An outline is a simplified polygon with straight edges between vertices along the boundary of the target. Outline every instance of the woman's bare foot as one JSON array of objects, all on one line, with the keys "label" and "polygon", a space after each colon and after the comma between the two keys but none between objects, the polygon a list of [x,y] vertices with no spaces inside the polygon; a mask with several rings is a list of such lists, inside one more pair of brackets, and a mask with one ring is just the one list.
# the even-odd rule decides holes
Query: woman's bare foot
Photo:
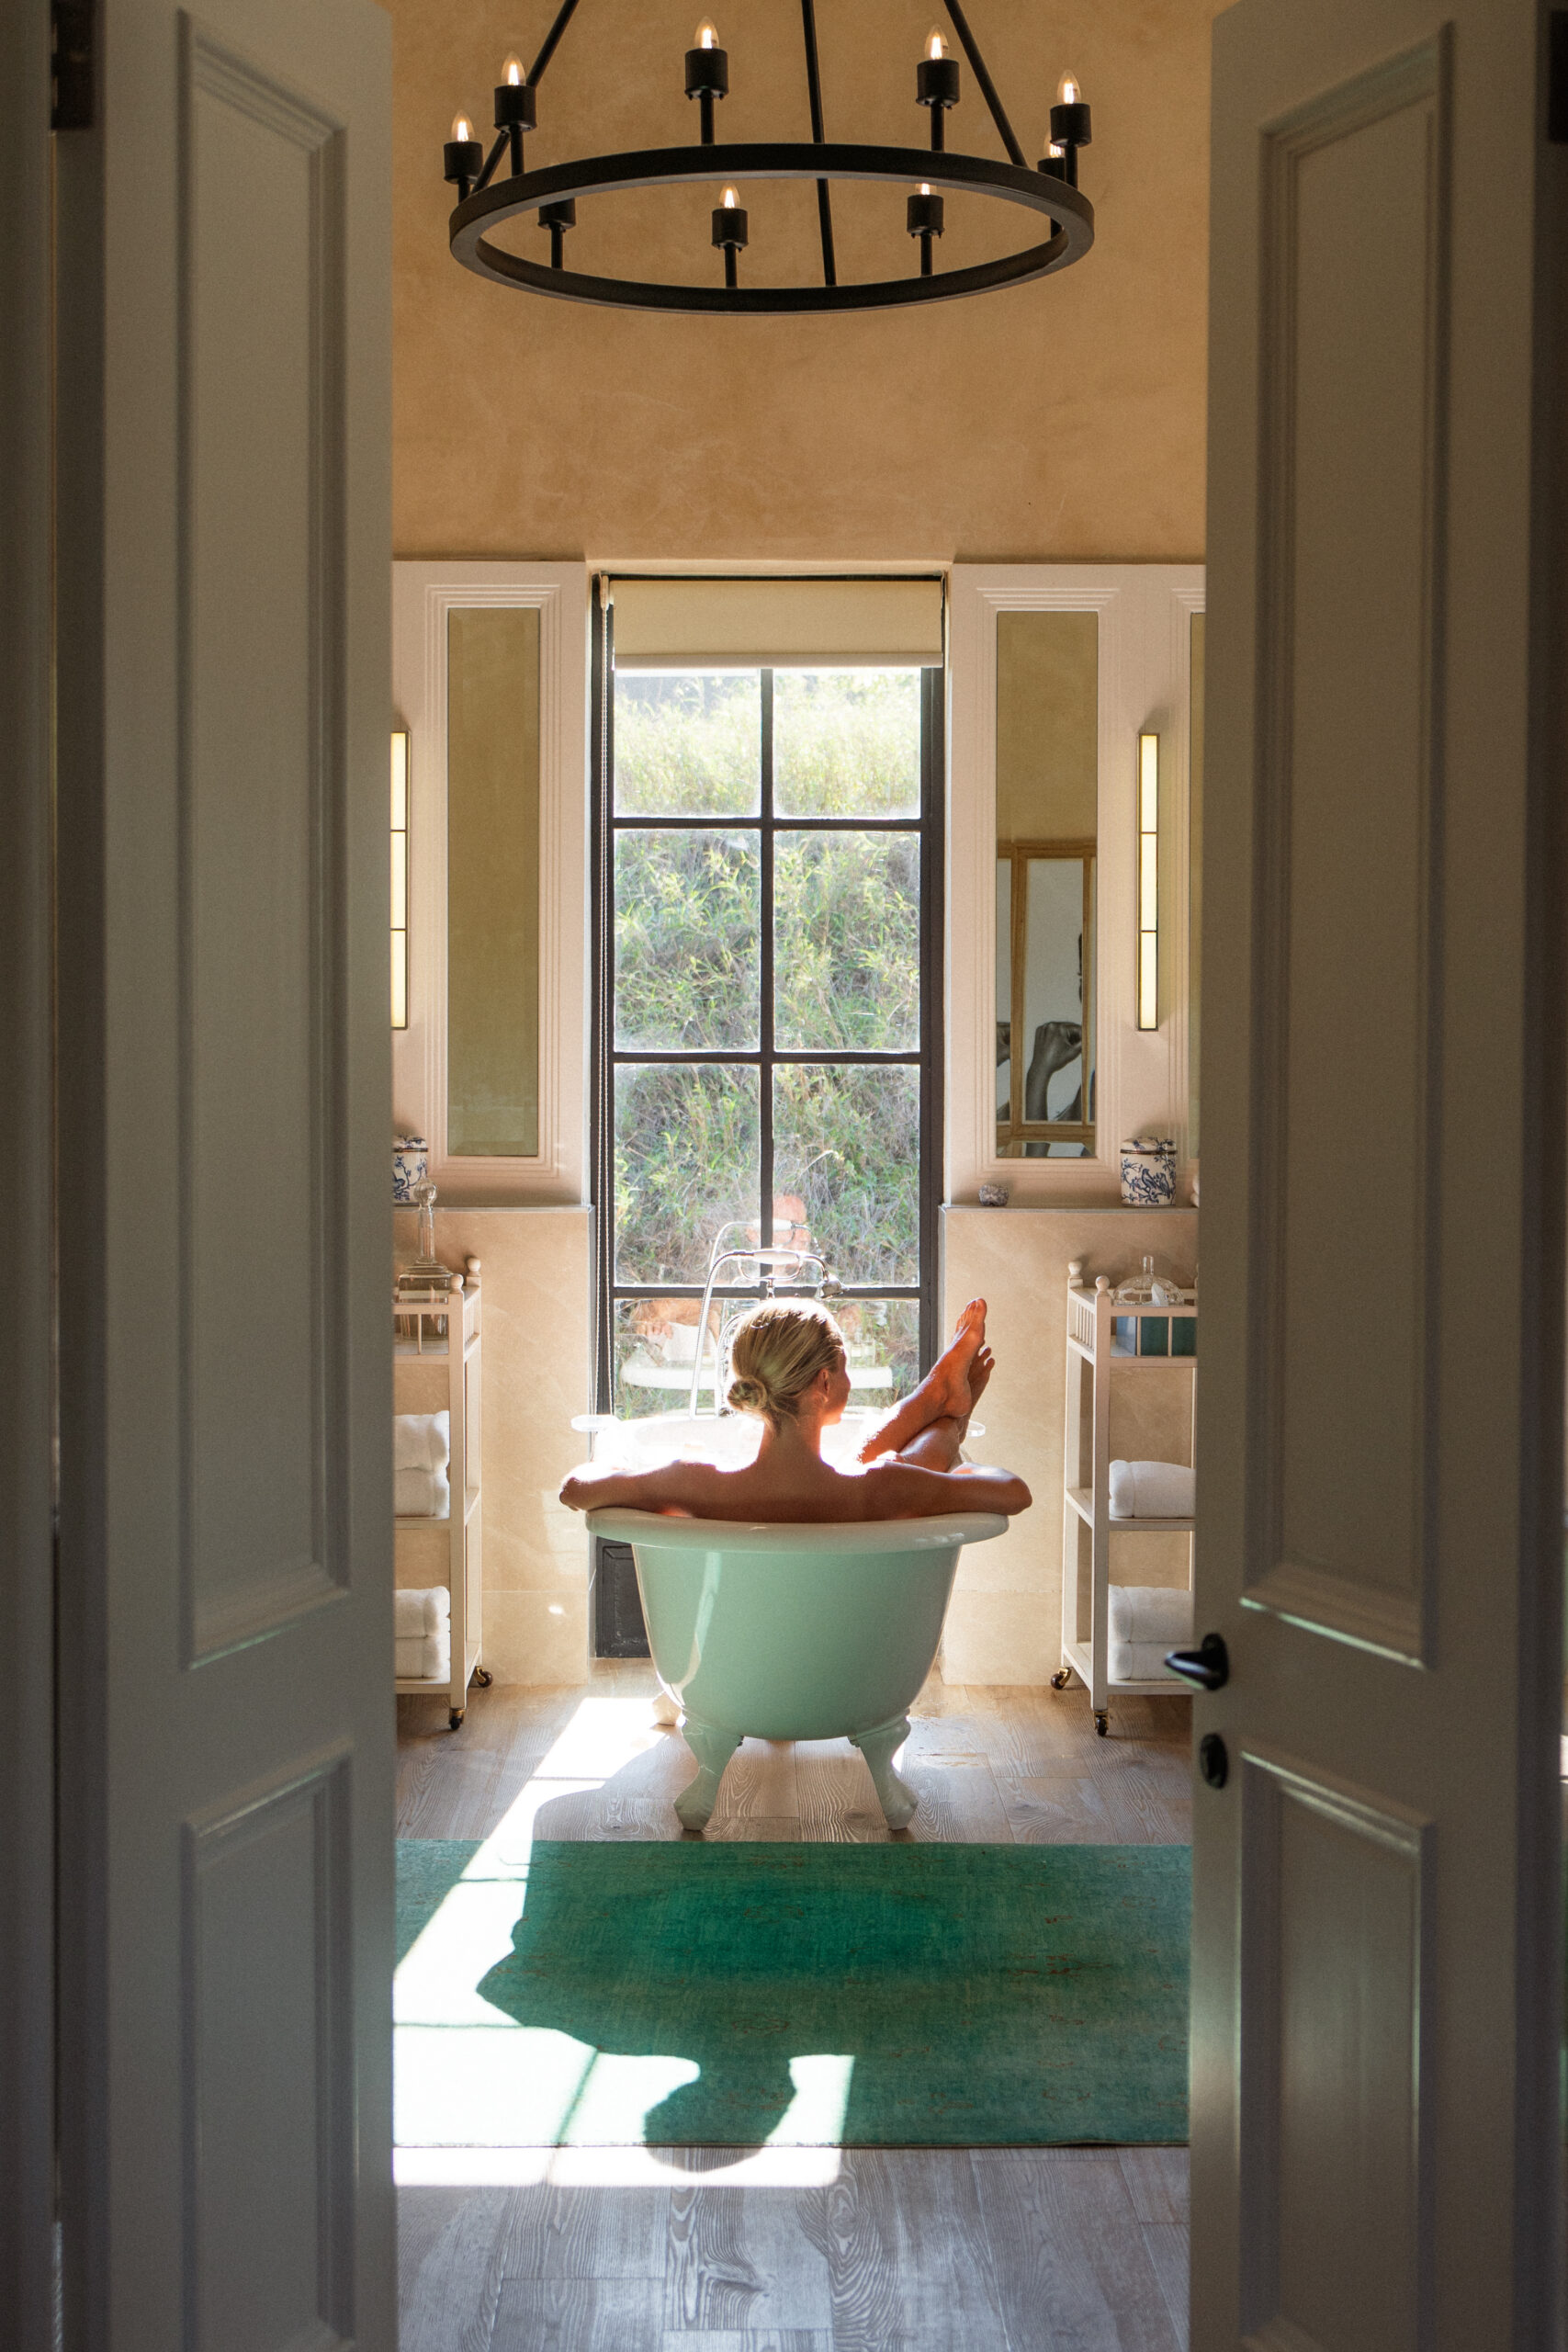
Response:
[{"label": "woman's bare foot", "polygon": [[959,1314],[953,1339],[928,1377],[908,1401],[912,1406],[918,1397],[925,1404],[927,1420],[947,1416],[962,1419],[969,1414],[973,1402],[972,1375],[977,1356],[984,1347],[987,1306],[985,1299],[971,1300]]},{"label": "woman's bare foot", "polygon": [[[984,1345],[987,1302],[976,1298],[965,1305],[957,1320],[953,1340],[932,1370],[860,1450],[859,1460],[867,1462],[901,1448],[922,1429],[945,1417],[964,1420],[973,1408],[973,1371]],[[979,1385],[989,1377],[990,1363]]]}]

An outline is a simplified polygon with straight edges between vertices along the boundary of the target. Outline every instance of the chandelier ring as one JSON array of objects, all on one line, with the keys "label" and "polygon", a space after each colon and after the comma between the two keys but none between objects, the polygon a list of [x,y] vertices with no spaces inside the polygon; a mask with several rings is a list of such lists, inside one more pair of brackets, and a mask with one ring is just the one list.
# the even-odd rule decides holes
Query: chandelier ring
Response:
[{"label": "chandelier ring", "polygon": [[[570,162],[498,178],[457,205],[450,217],[450,249],[457,261],[483,277],[562,299],[676,314],[834,313],[953,299],[1031,282],[1081,259],[1094,242],[1093,207],[1076,187],[1054,174],[958,153],[844,143],[747,142],[651,149]],[[670,185],[788,179],[879,181],[965,191],[1012,203],[1051,220],[1051,233],[1043,242],[987,262],[923,276],[844,285],[717,287],[602,277],[530,260],[491,243],[486,233],[503,221],[569,198]]]}]

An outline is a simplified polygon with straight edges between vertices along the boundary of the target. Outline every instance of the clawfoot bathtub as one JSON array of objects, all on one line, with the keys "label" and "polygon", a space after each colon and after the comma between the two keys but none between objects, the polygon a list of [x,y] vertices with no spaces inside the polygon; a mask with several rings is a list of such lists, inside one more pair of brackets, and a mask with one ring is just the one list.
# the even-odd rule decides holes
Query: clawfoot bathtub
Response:
[{"label": "clawfoot bathtub", "polygon": [[700,1770],[675,1804],[683,1827],[699,1831],[710,1817],[728,1761],[746,1735],[773,1740],[847,1736],[863,1754],[889,1827],[903,1828],[916,1811],[918,1797],[894,1770],[892,1758],[909,1731],[908,1712],[934,1661],[961,1548],[1002,1534],[1008,1520],[982,1511],[870,1524],[778,1525],[694,1520],[615,1509],[588,1514],[592,1533],[632,1545],[653,1661],[665,1692],[683,1713],[683,1735]]}]

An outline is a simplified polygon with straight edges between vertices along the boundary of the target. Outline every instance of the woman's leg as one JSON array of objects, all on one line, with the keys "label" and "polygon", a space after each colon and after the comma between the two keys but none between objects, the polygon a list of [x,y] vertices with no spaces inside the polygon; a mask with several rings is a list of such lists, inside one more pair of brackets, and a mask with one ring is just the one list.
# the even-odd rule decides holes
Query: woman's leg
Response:
[{"label": "woman's leg", "polygon": [[926,1378],[889,1413],[860,1450],[859,1458],[865,1463],[893,1452],[901,1453],[922,1430],[943,1419],[967,1416],[972,1407],[974,1366],[985,1342],[986,1300],[971,1300],[960,1313],[953,1341]]},{"label": "woman's leg", "polygon": [[898,1450],[897,1458],[899,1462],[937,1471],[950,1471],[959,1465],[962,1446],[969,1417],[944,1416],[928,1425]]}]

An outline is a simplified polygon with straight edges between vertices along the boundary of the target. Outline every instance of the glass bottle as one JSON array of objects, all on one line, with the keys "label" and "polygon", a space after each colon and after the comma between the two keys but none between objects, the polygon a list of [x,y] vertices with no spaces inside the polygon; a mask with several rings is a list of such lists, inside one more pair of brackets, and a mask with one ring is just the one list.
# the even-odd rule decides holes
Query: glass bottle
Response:
[{"label": "glass bottle", "polygon": [[451,1287],[452,1272],[435,1256],[434,1210],[437,1189],[435,1183],[427,1177],[409,1188],[419,1216],[417,1256],[401,1268],[397,1283],[400,1293],[446,1293]]}]

